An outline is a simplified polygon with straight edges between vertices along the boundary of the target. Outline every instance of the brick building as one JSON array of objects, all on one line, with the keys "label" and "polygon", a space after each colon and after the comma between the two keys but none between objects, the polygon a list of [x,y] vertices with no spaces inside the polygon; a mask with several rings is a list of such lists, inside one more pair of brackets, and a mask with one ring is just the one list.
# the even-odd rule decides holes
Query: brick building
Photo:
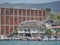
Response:
[{"label": "brick building", "polygon": [[8,35],[13,34],[11,33],[15,30],[17,30],[17,28],[21,22],[28,20],[33,20],[42,21],[46,20],[46,10],[42,10],[32,9],[22,9],[10,8],[0,8],[0,34],[3,34]]}]

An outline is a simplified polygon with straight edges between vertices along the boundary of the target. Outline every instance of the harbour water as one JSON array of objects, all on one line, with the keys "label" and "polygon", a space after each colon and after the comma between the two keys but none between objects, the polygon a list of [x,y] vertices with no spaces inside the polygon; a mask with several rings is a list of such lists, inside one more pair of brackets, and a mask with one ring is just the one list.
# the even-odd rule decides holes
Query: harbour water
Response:
[{"label": "harbour water", "polygon": [[19,41],[0,41],[0,45],[60,45],[60,41],[21,41],[17,40]]}]

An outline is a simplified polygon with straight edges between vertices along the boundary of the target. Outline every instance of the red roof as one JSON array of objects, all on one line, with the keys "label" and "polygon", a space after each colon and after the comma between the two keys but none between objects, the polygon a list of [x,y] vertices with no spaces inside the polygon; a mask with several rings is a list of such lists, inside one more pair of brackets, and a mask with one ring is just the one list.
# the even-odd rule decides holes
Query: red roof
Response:
[{"label": "red roof", "polygon": [[60,28],[60,26],[53,26],[50,28]]}]

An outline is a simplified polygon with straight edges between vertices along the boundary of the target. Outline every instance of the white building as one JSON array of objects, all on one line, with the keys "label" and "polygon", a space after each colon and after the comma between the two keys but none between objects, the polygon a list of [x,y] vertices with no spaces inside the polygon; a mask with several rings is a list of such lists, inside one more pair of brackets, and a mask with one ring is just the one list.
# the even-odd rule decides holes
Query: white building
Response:
[{"label": "white building", "polygon": [[58,32],[60,32],[60,20],[48,20],[45,24],[48,29],[52,29],[50,30],[53,31],[55,34],[56,30]]},{"label": "white building", "polygon": [[21,37],[36,37],[40,36],[40,35],[45,33],[46,27],[42,22],[34,20],[28,20],[30,21],[25,21],[20,24],[18,28],[18,35]]}]

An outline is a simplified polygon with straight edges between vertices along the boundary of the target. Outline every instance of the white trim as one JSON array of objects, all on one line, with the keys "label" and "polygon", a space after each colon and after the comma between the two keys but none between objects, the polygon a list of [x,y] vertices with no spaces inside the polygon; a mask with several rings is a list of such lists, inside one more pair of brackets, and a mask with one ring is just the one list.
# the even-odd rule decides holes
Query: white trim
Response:
[{"label": "white trim", "polygon": [[[4,25],[4,35],[6,35],[6,27]],[[5,22],[6,16],[4,16],[4,24],[6,24],[6,20]],[[6,14],[6,9],[4,9],[4,14]]]},{"label": "white trim", "polygon": [[14,12],[14,8],[13,11],[13,26],[12,24],[13,28],[13,32],[14,30],[14,23],[15,25],[14,20],[14,15],[15,17]]},{"label": "white trim", "polygon": [[22,10],[22,23],[23,21],[23,8]]},{"label": "white trim", "polygon": [[18,19],[17,21],[18,13],[18,9],[15,11],[17,11],[16,22],[16,26],[18,23]]},{"label": "white trim", "polygon": [[35,20],[35,11],[33,11],[33,17]]},{"label": "white trim", "polygon": [[1,34],[1,8],[0,10],[0,36]]},{"label": "white trim", "polygon": [[[5,25],[6,23],[6,16],[4,16],[5,18],[4,22],[5,20]],[[5,36],[6,34],[6,26],[5,28]],[[5,15],[6,13],[6,8],[5,10]]]},{"label": "white trim", "polygon": [[[23,15],[19,16],[21,15],[17,16],[19,15],[14,15],[14,16],[14,17],[18,16],[16,17],[23,17],[22,16]],[[13,15],[1,15],[2,16],[13,16]],[[41,17],[43,16],[39,16],[40,18]],[[27,17],[30,17],[30,16],[27,16]],[[31,16],[31,17],[34,17],[34,16]],[[35,16],[35,17],[38,17],[38,16]],[[23,16],[24,17],[26,17],[26,16]]]},{"label": "white trim", "polygon": [[27,19],[27,9],[26,11],[26,21]]},{"label": "white trim", "polygon": [[39,9],[38,11],[38,20],[39,22],[39,17],[42,17],[40,16],[39,15]]},{"label": "white trim", "polygon": [[42,22],[43,20],[43,9],[42,11]]},{"label": "white trim", "polygon": [[[3,14],[5,15],[0,15],[3,16],[14,16],[12,15],[8,14],[10,15]],[[18,16],[23,16],[18,14],[16,15],[15,16],[20,15]]]},{"label": "white trim", "polygon": [[5,25],[9,27],[8,32],[9,30],[9,34],[7,35],[10,35],[10,16],[11,18],[10,14],[10,10],[9,8],[9,13],[8,18],[9,16],[8,21],[9,19],[8,25]]},{"label": "white trim", "polygon": [[9,11],[9,15],[7,16],[10,16],[10,8]]},{"label": "white trim", "polygon": [[[18,26],[19,24],[19,14],[18,16]],[[19,13],[19,10],[18,11]]]},{"label": "white trim", "polygon": [[[15,18],[17,16],[18,17],[23,17],[22,16],[23,15],[20,15],[18,16],[19,15],[15,15],[14,16]],[[12,16],[14,15],[10,15],[0,15],[3,16]],[[39,17],[38,16],[35,16],[35,17]],[[27,16],[27,17],[30,17],[30,16]],[[26,16],[23,16],[24,17],[26,17]],[[39,16],[40,17],[41,17],[43,16]],[[32,15],[31,18],[32,17],[33,17]],[[38,10],[38,12],[39,12],[39,11]]]},{"label": "white trim", "polygon": [[17,18],[17,26],[19,22],[19,10],[17,10],[17,15],[18,13]]},{"label": "white trim", "polygon": [[30,21],[31,19],[31,9],[30,11]]},{"label": "white trim", "polygon": [[34,21],[35,19],[35,9],[34,11]]},{"label": "white trim", "polygon": [[9,36],[10,34],[10,15],[9,17]]},{"label": "white trim", "polygon": [[[18,19],[18,8],[17,11],[17,15],[16,19]],[[17,25],[18,24],[18,20],[15,21],[17,21],[16,24]]]},{"label": "white trim", "polygon": [[0,25],[1,26],[17,26],[19,25],[15,25],[3,24],[4,25]]}]

